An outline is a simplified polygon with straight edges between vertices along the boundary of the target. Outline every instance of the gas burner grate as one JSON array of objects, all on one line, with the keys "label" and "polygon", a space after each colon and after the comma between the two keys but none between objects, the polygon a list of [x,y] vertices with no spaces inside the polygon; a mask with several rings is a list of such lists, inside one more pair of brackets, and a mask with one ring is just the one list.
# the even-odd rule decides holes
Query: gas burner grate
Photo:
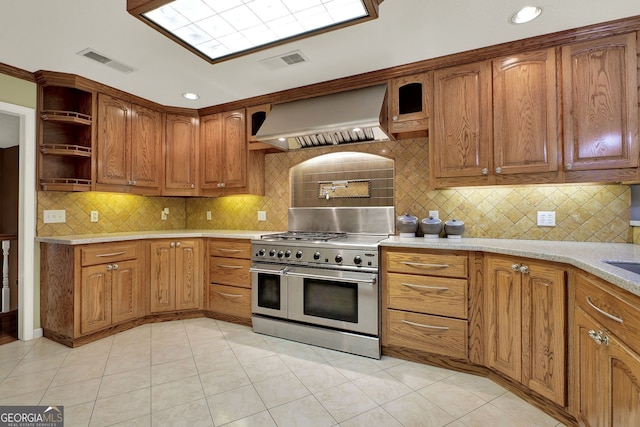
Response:
[{"label": "gas burner grate", "polygon": [[298,232],[291,231],[282,233],[265,235],[261,236],[261,240],[276,241],[274,240],[283,241],[287,240],[300,241],[327,241],[346,237],[348,233],[338,232]]}]

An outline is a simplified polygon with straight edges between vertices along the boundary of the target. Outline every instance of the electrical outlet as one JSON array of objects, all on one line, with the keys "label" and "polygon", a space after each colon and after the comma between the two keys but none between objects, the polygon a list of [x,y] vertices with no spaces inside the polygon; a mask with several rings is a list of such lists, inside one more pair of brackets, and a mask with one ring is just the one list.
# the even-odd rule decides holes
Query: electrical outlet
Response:
[{"label": "electrical outlet", "polygon": [[165,207],[163,210],[163,214],[164,213],[168,215],[170,212],[169,208]]},{"label": "electrical outlet", "polygon": [[538,211],[537,214],[537,225],[540,226],[548,226],[552,227],[556,225],[555,220],[555,212],[553,211]]},{"label": "electrical outlet", "polygon": [[161,220],[167,220],[168,216],[167,215],[164,211],[161,211]]},{"label": "electrical outlet", "polygon": [[43,223],[66,223],[66,210],[43,210]]},{"label": "electrical outlet", "polygon": [[431,218],[435,219],[439,219],[439,212],[436,210],[432,210],[428,211],[428,216]]},{"label": "electrical outlet", "polygon": [[210,211],[206,211],[206,219],[209,221],[213,220],[212,219],[212,212]]},{"label": "electrical outlet", "polygon": [[97,223],[98,221],[99,215],[98,211],[94,211],[96,210],[92,211],[91,210],[90,217],[90,221],[94,223]]},{"label": "electrical outlet", "polygon": [[266,221],[266,211],[258,211],[258,221]]}]

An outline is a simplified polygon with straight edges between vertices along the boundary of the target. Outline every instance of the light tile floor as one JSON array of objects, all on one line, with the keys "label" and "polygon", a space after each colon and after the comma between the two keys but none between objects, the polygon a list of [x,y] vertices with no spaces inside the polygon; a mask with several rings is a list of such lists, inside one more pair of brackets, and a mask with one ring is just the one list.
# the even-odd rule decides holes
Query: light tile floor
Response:
[{"label": "light tile floor", "polygon": [[488,426],[492,427],[517,426],[554,427],[560,425],[557,421],[485,378],[387,357],[377,360],[347,354],[253,333],[250,328],[205,318],[145,325],[87,345],[72,349],[43,338],[27,342],[19,341],[0,346],[0,405],[64,405],[65,426],[258,426],[350,427],[357,426]]}]

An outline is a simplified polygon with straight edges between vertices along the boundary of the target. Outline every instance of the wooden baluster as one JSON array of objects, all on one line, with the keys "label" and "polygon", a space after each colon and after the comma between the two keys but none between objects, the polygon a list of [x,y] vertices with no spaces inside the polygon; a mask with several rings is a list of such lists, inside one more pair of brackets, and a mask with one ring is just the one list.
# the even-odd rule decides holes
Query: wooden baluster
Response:
[{"label": "wooden baluster", "polygon": [[10,240],[3,240],[2,243],[3,260],[2,275],[2,312],[4,313],[10,311],[10,299],[9,276],[9,258]]}]

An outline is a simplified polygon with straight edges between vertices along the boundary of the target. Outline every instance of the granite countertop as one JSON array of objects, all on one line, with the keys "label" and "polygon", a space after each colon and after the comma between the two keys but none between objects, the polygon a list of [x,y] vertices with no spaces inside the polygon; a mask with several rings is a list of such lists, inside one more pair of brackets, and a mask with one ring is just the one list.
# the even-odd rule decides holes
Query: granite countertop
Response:
[{"label": "granite countertop", "polygon": [[144,231],[112,233],[76,235],[72,235],[45,237],[36,237],[36,242],[73,245],[113,242],[144,239],[185,238],[194,238],[198,237],[217,238],[258,239],[263,235],[278,232],[276,231],[237,230],[183,229],[181,230],[166,230]]},{"label": "granite countertop", "polygon": [[588,272],[632,293],[640,297],[640,275],[608,264],[602,261],[640,262],[640,245],[621,243],[607,243],[527,240],[468,238],[453,240],[445,238],[435,239],[426,239],[422,237],[409,238],[405,237],[394,236],[382,241],[381,246],[415,248],[478,251],[518,256],[569,264]]}]

